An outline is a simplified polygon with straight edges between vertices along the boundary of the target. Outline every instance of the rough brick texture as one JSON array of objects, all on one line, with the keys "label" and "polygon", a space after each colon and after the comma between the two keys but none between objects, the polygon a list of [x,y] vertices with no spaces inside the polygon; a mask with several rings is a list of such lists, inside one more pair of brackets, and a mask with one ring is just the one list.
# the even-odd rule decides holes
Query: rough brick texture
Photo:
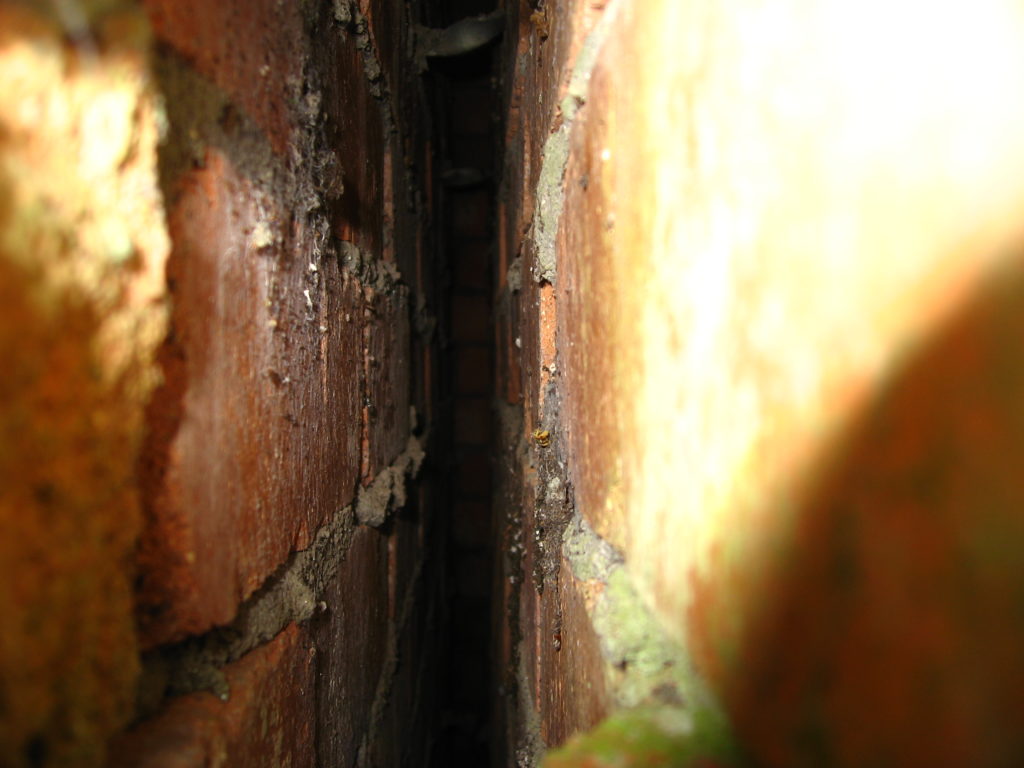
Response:
[{"label": "rough brick texture", "polygon": [[[427,249],[421,221],[428,124],[413,63],[395,55],[409,29],[388,23],[409,10],[397,3],[231,4],[147,3],[158,41],[156,69],[167,102],[171,131],[160,165],[173,246],[167,277],[174,302],[172,330],[162,354],[166,382],[149,406],[151,435],[143,460],[148,519],[140,547],[139,616],[144,642],[159,659],[192,652],[189,638],[209,632],[208,648],[226,647],[217,627],[234,622],[232,632],[274,634],[253,624],[252,616],[292,616],[301,622],[299,639],[274,652],[309,684],[303,699],[281,682],[244,677],[239,684],[257,690],[229,698],[220,739],[248,765],[277,765],[273,751],[241,745],[247,727],[262,721],[282,723],[277,739],[299,764],[393,765],[422,759],[432,714],[418,699],[432,691],[431,635],[421,627],[431,609],[421,565],[431,535],[424,520],[430,508],[416,488],[402,486],[390,468],[407,447],[412,430],[429,431],[429,374],[412,366],[433,354],[417,329],[429,321],[433,299],[417,261]],[[181,732],[183,722],[209,721],[209,697],[174,698],[137,733]],[[399,689],[422,720],[405,748],[388,754],[390,703]],[[358,494],[362,518],[383,527],[351,529],[347,520]],[[228,668],[235,669],[267,650],[257,646]],[[284,601],[281,613],[262,609],[269,599]],[[308,549],[316,554],[296,562],[293,553]],[[305,732],[289,725],[306,719]]]},{"label": "rough brick texture", "polygon": [[[427,214],[431,127],[422,80],[408,51],[417,8],[403,1],[211,3],[148,1],[137,4],[90,2],[55,5],[51,14],[0,1],[0,66],[9,77],[0,118],[0,347],[11,373],[0,382],[0,576],[5,626],[0,657],[0,764],[16,766],[103,765],[112,735],[118,765],[392,765],[424,763],[434,719],[436,579],[424,553],[433,546],[433,490],[414,483],[434,419],[436,364],[430,335],[437,306]],[[375,528],[355,523],[359,505]]]}]

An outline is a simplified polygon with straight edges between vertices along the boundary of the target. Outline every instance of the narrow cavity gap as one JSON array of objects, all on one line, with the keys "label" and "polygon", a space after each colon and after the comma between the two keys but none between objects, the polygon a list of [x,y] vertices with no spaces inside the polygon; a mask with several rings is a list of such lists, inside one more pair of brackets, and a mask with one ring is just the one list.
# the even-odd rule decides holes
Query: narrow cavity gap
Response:
[{"label": "narrow cavity gap", "polygon": [[[435,262],[444,297],[439,313],[441,351],[439,391],[443,428],[437,448],[447,460],[447,475],[440,484],[438,504],[444,527],[443,617],[438,735],[432,757],[433,765],[484,768],[492,763],[490,730],[492,700],[491,632],[494,553],[492,523],[492,412],[494,355],[492,305],[495,204],[498,139],[495,82],[498,48],[494,45],[449,58],[432,60],[426,76],[433,114],[436,151],[434,162],[435,208],[432,213],[437,232],[438,251]],[[494,11],[494,0],[436,0],[428,5],[428,26],[441,29],[462,19]]]}]

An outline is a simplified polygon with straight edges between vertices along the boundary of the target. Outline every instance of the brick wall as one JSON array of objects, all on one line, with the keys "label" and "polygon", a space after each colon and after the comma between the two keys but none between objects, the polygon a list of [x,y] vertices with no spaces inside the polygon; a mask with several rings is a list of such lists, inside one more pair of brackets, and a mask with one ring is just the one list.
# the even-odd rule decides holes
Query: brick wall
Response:
[{"label": "brick wall", "polygon": [[438,602],[430,458],[437,364],[429,333],[436,302],[427,200],[431,149],[427,99],[408,47],[417,7],[396,0],[320,3],[238,2],[92,3],[47,16],[19,4],[0,3],[2,71],[17,75],[0,121],[5,312],[0,344],[15,376],[4,380],[0,510],[6,637],[0,655],[0,763],[13,766],[100,765],[120,765],[413,765],[427,762],[432,734]]},{"label": "brick wall", "polygon": [[645,705],[676,712],[694,736],[673,759],[736,762],[743,751],[763,765],[1015,765],[1024,754],[1017,701],[1024,669],[1010,651],[1023,636],[1014,600],[1021,586],[1020,480],[1012,466],[1019,454],[1018,353],[1021,183],[1021,48],[1024,20],[1011,2],[909,6],[786,3],[584,1],[512,5],[504,48],[506,136],[497,278],[497,394],[502,405],[498,539],[503,558],[499,699],[508,764],[524,765],[609,715]]}]

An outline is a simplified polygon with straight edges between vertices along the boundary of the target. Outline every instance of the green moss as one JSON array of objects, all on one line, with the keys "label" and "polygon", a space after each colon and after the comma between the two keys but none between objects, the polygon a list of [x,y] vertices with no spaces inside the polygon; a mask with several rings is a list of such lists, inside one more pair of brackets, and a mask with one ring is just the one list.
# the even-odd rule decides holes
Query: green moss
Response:
[{"label": "green moss", "polygon": [[728,742],[721,741],[716,724],[704,722],[699,714],[682,708],[662,707],[648,707],[618,712],[587,733],[574,738],[562,748],[551,752],[544,761],[544,768],[649,768],[673,766],[679,768],[710,768],[740,765],[740,759]]},{"label": "green moss", "polygon": [[[685,650],[666,633],[637,592],[627,565],[619,553],[597,535],[578,514],[568,525],[563,536],[563,552],[579,582],[602,582],[589,611],[605,665],[605,683],[615,707],[622,709],[580,742],[579,750],[568,748],[552,755],[552,766],[579,765],[701,765],[679,760],[716,755],[736,763],[733,735],[727,718],[691,664]],[[579,762],[584,756],[597,762]],[[611,751],[601,752],[606,745]]]}]

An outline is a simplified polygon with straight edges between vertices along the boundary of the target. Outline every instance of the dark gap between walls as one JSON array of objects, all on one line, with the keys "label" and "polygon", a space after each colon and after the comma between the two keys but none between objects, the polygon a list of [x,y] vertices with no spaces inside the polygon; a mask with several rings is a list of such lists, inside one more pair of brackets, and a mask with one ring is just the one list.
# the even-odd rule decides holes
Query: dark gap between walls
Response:
[{"label": "dark gap between walls", "polygon": [[[438,229],[437,274],[445,297],[439,312],[441,355],[439,375],[442,433],[438,436],[439,466],[447,470],[440,480],[438,506],[444,527],[443,620],[437,739],[430,760],[437,768],[462,765],[484,768],[491,763],[491,630],[493,567],[492,504],[492,405],[494,358],[492,304],[498,128],[495,78],[499,49],[494,45],[460,56],[432,61],[425,77],[432,104],[436,147],[434,161],[434,220]],[[437,28],[494,10],[494,0],[434,0],[428,3],[426,25]]]}]

